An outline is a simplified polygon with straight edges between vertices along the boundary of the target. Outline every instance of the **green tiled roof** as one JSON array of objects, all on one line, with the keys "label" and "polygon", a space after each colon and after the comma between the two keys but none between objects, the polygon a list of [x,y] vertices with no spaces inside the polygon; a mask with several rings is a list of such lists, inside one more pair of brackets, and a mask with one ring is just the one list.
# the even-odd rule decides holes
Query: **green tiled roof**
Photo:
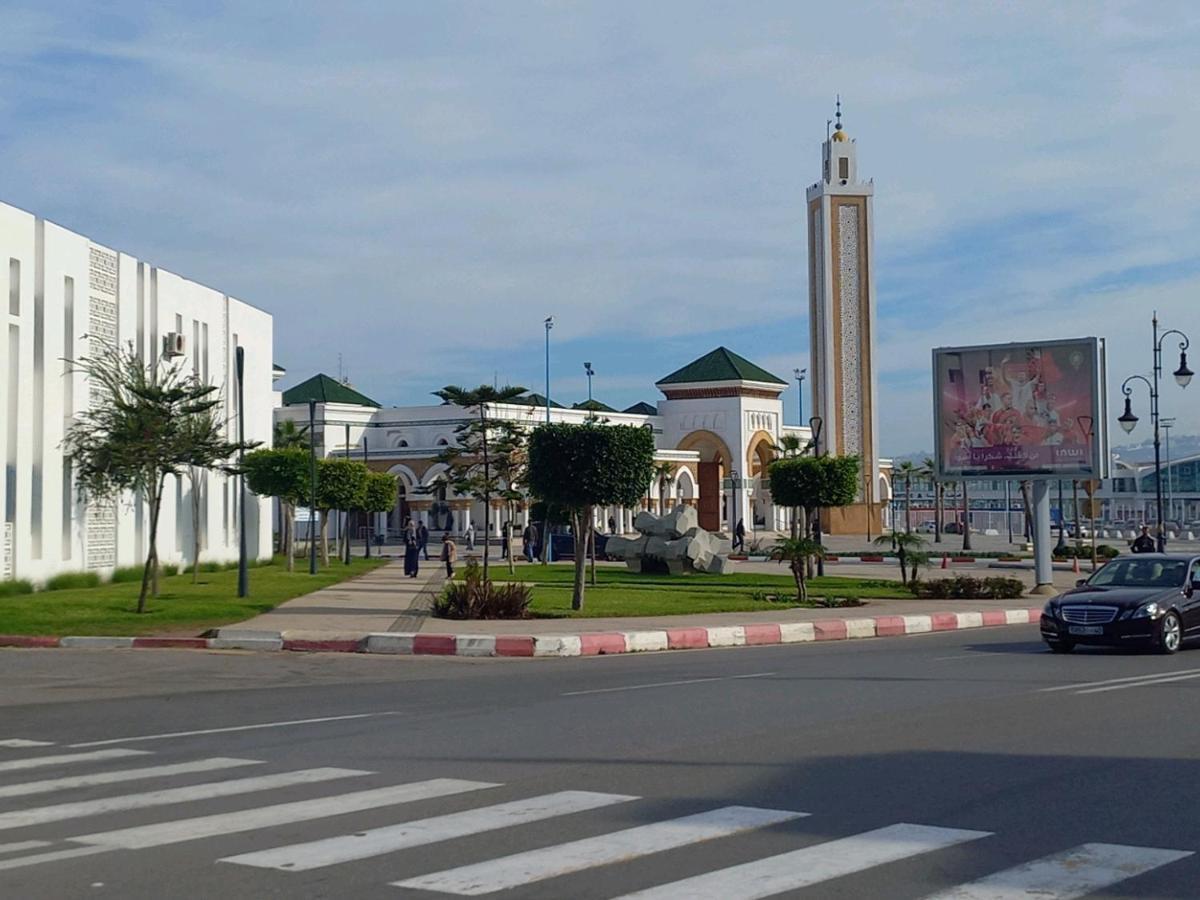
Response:
[{"label": "green tiled roof", "polygon": [[786,382],[724,347],[719,347],[658,381],[657,385],[682,384],[690,384],[727,381],[751,381],[786,385]]},{"label": "green tiled roof", "polygon": [[652,404],[643,401],[635,404],[623,410],[623,413],[645,415],[657,415],[658,411],[656,406]]},{"label": "green tiled roof", "polygon": [[593,400],[573,404],[572,408],[578,410],[584,410],[594,412],[616,412],[615,409],[599,401]]},{"label": "green tiled roof", "polygon": [[[529,394],[507,401],[514,404],[538,407],[544,407],[547,405],[545,396],[535,393],[529,393]],[[561,409],[565,407],[550,399],[549,407]]]},{"label": "green tiled roof", "polygon": [[325,374],[319,374],[283,392],[282,399],[285,406],[305,404],[312,400],[321,403],[338,403],[378,408],[382,405],[348,386]]}]

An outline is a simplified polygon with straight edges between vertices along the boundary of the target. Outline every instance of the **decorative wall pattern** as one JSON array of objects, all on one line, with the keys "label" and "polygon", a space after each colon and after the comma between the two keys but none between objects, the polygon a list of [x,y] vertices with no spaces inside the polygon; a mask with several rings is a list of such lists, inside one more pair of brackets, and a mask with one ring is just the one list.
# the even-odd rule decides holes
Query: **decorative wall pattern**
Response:
[{"label": "decorative wall pattern", "polygon": [[[89,343],[89,354],[94,358],[108,349],[115,348],[118,342],[117,268],[118,259],[116,254],[92,245],[89,254],[89,314],[87,331]],[[116,512],[114,504],[93,503],[88,503],[86,519],[86,561],[88,569],[99,569],[114,566],[116,562]],[[89,389],[90,402],[96,403],[99,391],[93,387]]]},{"label": "decorative wall pattern", "polygon": [[11,579],[13,575],[13,522],[4,522],[2,547],[0,547],[0,581]]},{"label": "decorative wall pattern", "polygon": [[842,444],[838,451],[844,455],[860,455],[862,451],[862,387],[860,374],[862,343],[860,313],[861,291],[859,257],[859,243],[860,231],[859,206],[844,204],[838,206],[838,254],[840,289],[838,300],[841,335],[840,345],[837,349],[842,383],[842,407],[840,413]]},{"label": "decorative wall pattern", "polygon": [[820,205],[812,210],[811,243],[812,268],[810,275],[810,292],[812,299],[810,310],[810,327],[813,331],[810,367],[812,372],[811,387],[815,407],[814,414],[829,419],[829,412],[825,407],[826,376],[825,371],[827,325],[824,307],[824,248],[825,238]]}]

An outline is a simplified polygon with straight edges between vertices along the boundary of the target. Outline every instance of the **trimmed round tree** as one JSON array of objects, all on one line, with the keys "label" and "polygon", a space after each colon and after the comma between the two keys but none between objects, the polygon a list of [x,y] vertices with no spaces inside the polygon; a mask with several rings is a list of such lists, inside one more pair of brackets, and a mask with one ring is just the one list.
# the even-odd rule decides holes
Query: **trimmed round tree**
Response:
[{"label": "trimmed round tree", "polygon": [[859,484],[859,460],[857,456],[821,456],[817,457],[786,457],[775,460],[769,467],[770,492],[775,503],[788,507],[803,507],[810,522],[815,512],[821,508],[840,507],[852,504],[857,496]]},{"label": "trimmed round tree", "polygon": [[[329,560],[328,541],[328,523],[330,510],[348,511],[359,506],[369,472],[367,466],[363,462],[341,458],[325,458],[318,460],[318,471],[316,503],[321,515],[320,534],[323,565],[328,565]],[[343,529],[343,537],[348,548],[348,537]],[[343,558],[348,559],[348,550]],[[343,555],[339,548],[339,556]]]},{"label": "trimmed round tree", "polygon": [[259,449],[245,455],[242,465],[242,470],[248,488],[257,495],[277,498],[280,505],[281,526],[287,571],[291,572],[294,568],[294,526],[295,508],[307,495],[310,477],[310,460],[308,451],[296,448]]},{"label": "trimmed round tree", "polygon": [[555,423],[540,426],[533,431],[529,441],[527,482],[532,494],[553,507],[569,511],[573,524],[575,543],[575,571],[572,609],[581,610],[584,602],[586,549],[591,538],[595,507],[612,504],[632,507],[641,499],[654,477],[654,438],[648,429],[632,426]]},{"label": "trimmed round tree", "polygon": [[[386,473],[372,471],[367,474],[362,492],[359,497],[358,508],[369,515],[389,512],[395,507],[397,500],[398,486],[396,476]],[[368,535],[365,552],[366,557],[370,557],[370,540]]]}]

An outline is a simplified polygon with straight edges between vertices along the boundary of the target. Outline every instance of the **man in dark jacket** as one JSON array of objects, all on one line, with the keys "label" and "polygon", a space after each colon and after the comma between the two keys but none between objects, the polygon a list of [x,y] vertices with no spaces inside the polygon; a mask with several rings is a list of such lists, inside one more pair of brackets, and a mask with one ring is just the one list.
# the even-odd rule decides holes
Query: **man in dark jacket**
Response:
[{"label": "man in dark jacket", "polygon": [[417,540],[423,558],[427,561],[429,560],[428,551],[429,530],[426,524],[422,520],[417,529]]},{"label": "man in dark jacket", "polygon": [[1141,533],[1133,542],[1131,546],[1132,552],[1137,553],[1151,553],[1156,551],[1156,544],[1154,538],[1150,536],[1148,526],[1143,525],[1141,529]]}]

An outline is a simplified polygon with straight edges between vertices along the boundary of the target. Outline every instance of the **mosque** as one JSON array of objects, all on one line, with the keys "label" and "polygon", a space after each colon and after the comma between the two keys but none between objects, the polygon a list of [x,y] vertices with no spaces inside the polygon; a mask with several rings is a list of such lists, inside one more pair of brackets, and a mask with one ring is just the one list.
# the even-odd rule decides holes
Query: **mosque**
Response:
[{"label": "mosque", "polygon": [[[828,533],[879,534],[889,523],[890,463],[878,458],[876,372],[873,365],[876,319],[873,261],[873,182],[859,180],[856,143],[842,128],[839,102],[836,126],[823,144],[822,177],[807,189],[809,280],[810,365],[814,415],[807,426],[784,425],[781,395],[788,383],[723,345],[663,376],[654,385],[663,398],[619,410],[591,401],[567,407],[537,393],[488,408],[490,415],[533,427],[545,421],[581,423],[594,417],[605,423],[649,428],[656,438],[655,461],[664,477],[655,480],[639,507],[597,510],[597,528],[629,532],[638,509],[658,511],[681,503],[696,507],[702,528],[729,532],[741,521],[749,533],[786,531],[790,526],[789,511],[773,503],[765,473],[790,436],[805,446],[814,438],[819,453],[859,456],[864,462],[858,500],[847,508],[825,511],[823,526]],[[465,532],[469,526],[499,535],[504,513],[467,497],[458,497],[442,481],[446,466],[436,458],[452,442],[465,411],[446,405],[386,408],[340,381],[321,373],[281,393],[275,419],[308,425],[310,400],[314,405],[314,436],[320,453],[363,459],[372,469],[396,475],[399,491],[394,509],[359,529],[395,536],[410,516],[426,523],[432,531]],[[523,527],[530,514],[526,504],[515,524]]]}]

